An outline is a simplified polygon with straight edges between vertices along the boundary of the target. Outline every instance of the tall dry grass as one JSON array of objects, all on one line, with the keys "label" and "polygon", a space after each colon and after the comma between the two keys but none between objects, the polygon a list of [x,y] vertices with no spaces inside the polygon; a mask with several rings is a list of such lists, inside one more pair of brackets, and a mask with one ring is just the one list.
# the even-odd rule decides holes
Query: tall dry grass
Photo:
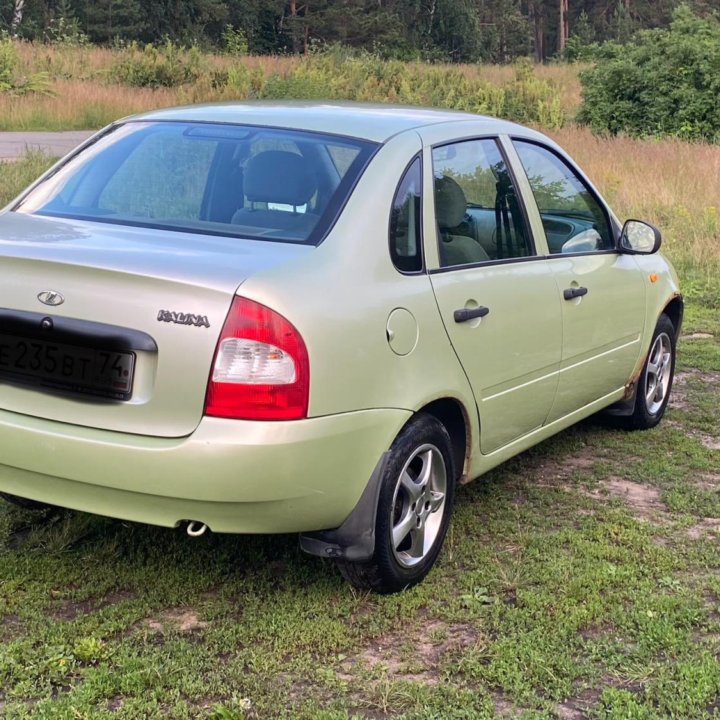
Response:
[{"label": "tall dry grass", "polygon": [[[140,111],[190,102],[221,100],[238,97],[237,88],[222,85],[216,79],[231,68],[243,68],[258,77],[261,85],[271,78],[281,81],[287,80],[303,61],[295,57],[251,57],[238,58],[209,54],[202,55],[200,76],[197,82],[178,87],[155,90],[112,82],[117,63],[132,56],[133,51],[128,49],[119,50],[89,46],[47,45],[20,42],[16,45],[20,61],[19,74],[25,76],[46,72],[50,80],[50,97],[29,94],[11,97],[0,94],[0,130],[20,130],[93,129],[117,118]],[[420,86],[429,74],[452,70],[472,82],[481,82],[493,87],[502,88],[512,84],[516,70],[510,66],[478,65],[446,66],[409,63],[402,70],[409,88]],[[576,69],[571,66],[535,67],[534,74],[538,79],[552,84],[552,94],[558,101],[558,112],[569,118],[573,117],[579,105],[580,93]],[[305,72],[304,81],[313,73]],[[328,81],[319,78],[320,85]]]},{"label": "tall dry grass", "polygon": [[549,134],[573,156],[598,187],[621,219],[633,218],[644,219],[656,224],[663,232],[665,250],[686,277],[691,275],[714,282],[720,266],[720,147],[702,143],[690,143],[678,140],[641,140],[622,137],[604,138],[594,136],[586,127],[571,126]]},{"label": "tall dry grass", "polygon": [[18,95],[0,94],[0,130],[65,130],[98,129],[119,118],[135,113],[178,104],[178,93],[168,89],[131,88],[117,85],[110,85],[92,80],[56,80],[53,84],[54,91],[51,95],[35,94]]}]

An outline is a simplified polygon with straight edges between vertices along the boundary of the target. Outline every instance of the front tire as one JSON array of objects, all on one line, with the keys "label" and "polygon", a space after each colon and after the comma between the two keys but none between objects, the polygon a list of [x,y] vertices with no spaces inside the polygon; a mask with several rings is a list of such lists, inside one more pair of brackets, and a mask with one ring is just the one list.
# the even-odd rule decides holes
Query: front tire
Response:
[{"label": "front tire", "polygon": [[659,319],[654,332],[649,352],[638,383],[634,411],[624,422],[627,429],[638,430],[650,429],[658,424],[664,415],[671,392],[675,369],[676,353],[676,334],[674,326],[668,316],[663,314]]},{"label": "front tire", "polygon": [[428,574],[435,562],[443,544],[453,507],[456,474],[453,461],[452,442],[446,429],[435,417],[419,414],[402,430],[391,446],[390,455],[382,475],[375,526],[375,551],[370,561],[362,562],[338,561],[339,568],[344,577],[356,587],[373,590],[380,593],[394,593],[417,584]]}]

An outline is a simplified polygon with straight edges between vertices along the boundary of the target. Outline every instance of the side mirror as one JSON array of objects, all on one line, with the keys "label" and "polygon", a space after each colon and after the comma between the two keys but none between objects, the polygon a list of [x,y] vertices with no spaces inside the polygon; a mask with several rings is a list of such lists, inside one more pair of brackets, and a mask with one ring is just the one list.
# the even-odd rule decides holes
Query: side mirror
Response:
[{"label": "side mirror", "polygon": [[642,221],[630,219],[626,221],[620,236],[619,245],[619,251],[630,254],[652,254],[658,251],[661,245],[662,240],[660,230],[651,224]]}]

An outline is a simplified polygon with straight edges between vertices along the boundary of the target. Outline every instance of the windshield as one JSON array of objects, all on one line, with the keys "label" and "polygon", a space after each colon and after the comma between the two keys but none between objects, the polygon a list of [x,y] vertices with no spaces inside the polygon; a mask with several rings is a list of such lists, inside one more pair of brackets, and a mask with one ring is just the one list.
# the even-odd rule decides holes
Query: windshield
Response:
[{"label": "windshield", "polygon": [[17,212],[199,233],[228,235],[254,239],[314,244],[320,241],[335,219],[376,147],[373,143],[324,134],[248,126],[195,123],[135,121],[119,125],[50,174],[12,209]]}]

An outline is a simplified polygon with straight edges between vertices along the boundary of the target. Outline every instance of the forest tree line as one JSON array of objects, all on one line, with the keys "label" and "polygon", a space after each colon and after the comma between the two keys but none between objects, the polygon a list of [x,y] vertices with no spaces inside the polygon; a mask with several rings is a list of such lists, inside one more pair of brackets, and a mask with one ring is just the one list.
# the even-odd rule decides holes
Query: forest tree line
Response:
[{"label": "forest tree line", "polygon": [[169,38],[176,42],[256,54],[305,53],[334,43],[368,50],[386,57],[452,62],[510,62],[519,57],[532,56],[539,62],[579,52],[582,48],[609,40],[625,42],[639,29],[668,26],[675,8],[684,3],[700,14],[714,13],[715,0],[517,0],[0,0],[0,32],[31,40],[77,40],[103,44],[131,42],[157,43]]}]

